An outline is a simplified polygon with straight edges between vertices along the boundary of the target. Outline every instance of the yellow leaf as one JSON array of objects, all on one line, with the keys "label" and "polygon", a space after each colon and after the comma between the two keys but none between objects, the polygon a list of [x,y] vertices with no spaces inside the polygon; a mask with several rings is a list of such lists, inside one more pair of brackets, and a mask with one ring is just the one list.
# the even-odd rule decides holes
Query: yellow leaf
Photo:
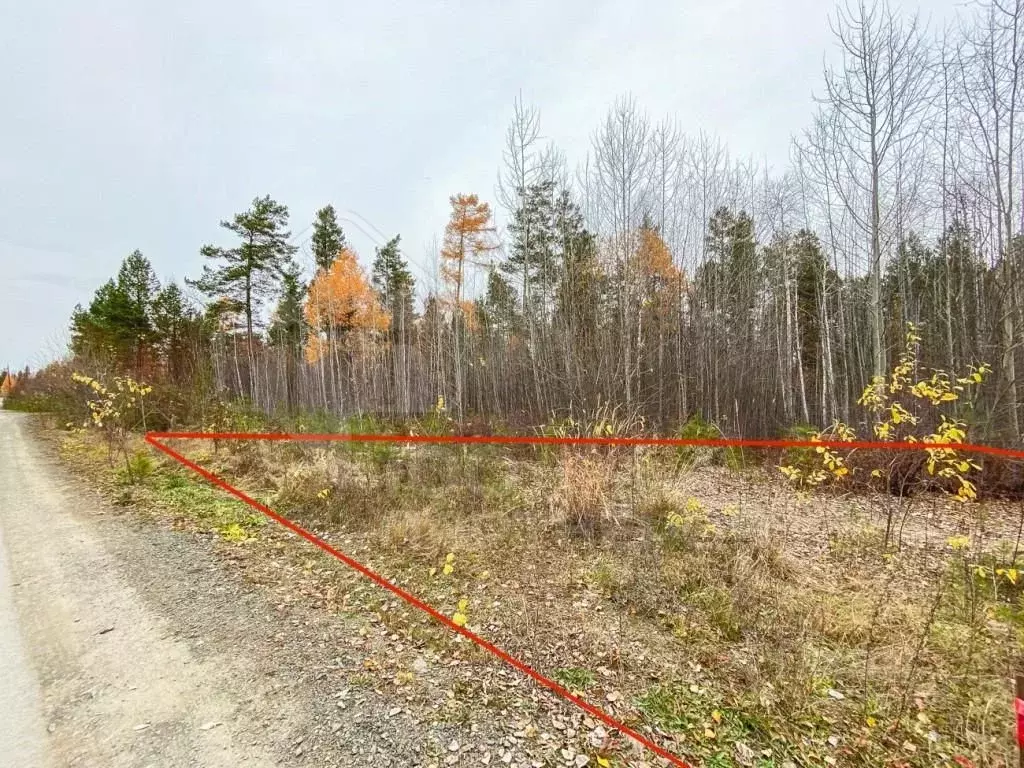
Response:
[{"label": "yellow leaf", "polygon": [[715,731],[710,728],[705,728],[704,733],[704,737],[708,739],[713,739],[717,737]]},{"label": "yellow leaf", "polygon": [[449,563],[445,563],[443,567],[442,571],[444,575],[450,575],[454,570],[453,566]]},{"label": "yellow leaf", "polygon": [[877,724],[877,720],[873,717],[870,716],[866,718],[867,727],[874,728]]},{"label": "yellow leaf", "polygon": [[603,757],[598,756],[596,760],[598,766],[601,766],[601,768],[610,768],[611,764],[609,760]]},{"label": "yellow leaf", "polygon": [[457,611],[452,618],[453,623],[460,627],[466,626],[467,619],[466,615]]},{"label": "yellow leaf", "polygon": [[720,723],[722,718],[722,714],[719,710],[715,710],[710,714],[715,723]]}]

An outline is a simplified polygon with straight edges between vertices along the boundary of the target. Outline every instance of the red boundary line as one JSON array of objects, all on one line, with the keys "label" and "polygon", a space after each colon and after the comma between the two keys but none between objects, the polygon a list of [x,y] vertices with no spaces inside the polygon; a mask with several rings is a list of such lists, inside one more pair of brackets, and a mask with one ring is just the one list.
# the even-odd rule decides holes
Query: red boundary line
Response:
[{"label": "red boundary line", "polygon": [[825,447],[855,449],[918,450],[947,448],[975,453],[1024,459],[1024,451],[973,444],[943,443],[734,439],[709,439],[602,437],[459,436],[349,434],[149,432],[144,438],[157,449],[337,559],[409,604],[422,611],[452,631],[458,633],[541,685],[680,768],[693,768],[680,758],[655,743],[465,627],[457,624],[438,610],[332,546],[319,537],[246,494],[161,442],[170,439],[212,439],[325,442],[329,441],[449,444],[493,444],[631,446],[791,448]]},{"label": "red boundary line", "polygon": [[145,436],[148,441],[167,439],[207,439],[320,442],[387,442],[391,443],[537,445],[580,445],[622,447],[648,446],[671,447],[815,448],[820,447],[855,449],[907,450],[950,449],[995,456],[1024,459],[1024,450],[968,443],[942,443],[826,440],[744,439],[721,438],[713,439],[615,437],[546,437],[542,436],[430,435],[310,433],[182,432],[150,432]]}]

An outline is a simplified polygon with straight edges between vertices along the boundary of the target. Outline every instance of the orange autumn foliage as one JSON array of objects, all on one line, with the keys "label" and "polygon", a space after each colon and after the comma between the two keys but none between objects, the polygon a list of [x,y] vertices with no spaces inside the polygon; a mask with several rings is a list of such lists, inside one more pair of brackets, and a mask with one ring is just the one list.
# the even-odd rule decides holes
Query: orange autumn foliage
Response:
[{"label": "orange autumn foliage", "polygon": [[13,393],[17,385],[17,378],[12,374],[8,374],[4,379],[3,383],[0,387],[0,397],[5,397]]},{"label": "orange autumn foliage", "polygon": [[479,319],[476,302],[472,301],[462,300],[459,305],[462,311],[463,316],[465,320],[467,330],[471,332],[477,332],[480,328]]},{"label": "orange autumn foliage", "polygon": [[636,267],[641,279],[644,283],[652,286],[655,290],[667,288],[677,290],[683,286],[684,279],[682,271],[676,266],[669,248],[656,230],[645,228],[640,231],[640,239],[635,258]]},{"label": "orange autumn foliage", "polygon": [[304,312],[306,322],[317,332],[310,334],[306,349],[306,357],[312,363],[325,355],[330,340],[343,341],[351,333],[361,331],[386,331],[390,324],[390,318],[381,305],[352,249],[345,248],[340,251],[328,270],[320,269],[309,287]]},{"label": "orange autumn foliage", "polygon": [[441,272],[444,279],[452,287],[454,304],[461,304],[467,264],[479,266],[483,265],[482,257],[498,247],[493,237],[495,230],[491,223],[491,210],[487,202],[480,202],[476,194],[465,195],[458,194],[449,198],[452,208],[449,222],[446,226],[441,253]]}]

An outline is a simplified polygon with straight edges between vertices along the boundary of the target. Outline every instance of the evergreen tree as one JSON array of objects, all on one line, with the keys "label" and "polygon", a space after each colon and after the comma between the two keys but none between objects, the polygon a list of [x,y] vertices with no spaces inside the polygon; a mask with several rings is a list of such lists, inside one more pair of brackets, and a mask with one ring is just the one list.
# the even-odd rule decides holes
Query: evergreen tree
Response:
[{"label": "evergreen tree", "polygon": [[391,316],[391,337],[394,342],[401,343],[406,342],[414,317],[414,308],[413,301],[415,286],[415,281],[400,251],[400,236],[396,235],[381,248],[377,249],[371,275],[371,283],[378,293],[383,307]]},{"label": "evergreen tree", "polygon": [[150,263],[137,249],[123,261],[116,279],[111,279],[97,290],[87,310],[76,305],[71,324],[72,350],[77,354],[91,356],[119,368],[133,369],[138,376],[143,375],[148,350],[157,339],[152,320],[152,307],[154,296],[159,289],[159,283],[154,274]]},{"label": "evergreen tree", "polygon": [[480,314],[484,327],[491,331],[503,331],[508,332],[514,329],[516,318],[516,292],[512,285],[496,270],[492,268],[488,274],[487,288],[484,299],[480,306]]},{"label": "evergreen tree", "polygon": [[701,281],[705,290],[711,289],[716,312],[724,314],[729,331],[746,330],[751,321],[751,314],[756,306],[761,273],[761,266],[758,257],[752,218],[744,211],[734,214],[725,206],[715,211],[709,222],[706,246],[710,261],[701,268],[706,273]]},{"label": "evergreen tree", "polygon": [[282,274],[281,293],[268,334],[272,344],[293,349],[300,348],[305,341],[306,325],[303,315],[303,304],[307,287],[302,282],[297,268],[291,266]]},{"label": "evergreen tree", "polygon": [[809,389],[814,392],[821,374],[821,362],[822,338],[827,329],[823,327],[823,305],[839,288],[839,277],[828,265],[818,237],[813,232],[803,229],[796,234],[788,245],[795,283],[796,321],[804,379]]},{"label": "evergreen tree", "polygon": [[285,271],[282,277],[282,291],[269,332],[271,344],[283,349],[285,368],[285,397],[287,409],[291,412],[295,411],[297,404],[297,360],[306,338],[306,326],[303,315],[303,304],[305,289],[297,268],[293,267]]},{"label": "evergreen tree", "polygon": [[249,210],[236,214],[231,221],[222,221],[221,226],[235,234],[241,242],[231,249],[207,244],[200,250],[204,257],[217,263],[215,267],[204,265],[203,276],[195,281],[187,281],[214,299],[226,298],[244,314],[248,349],[252,359],[255,317],[263,300],[292,265],[292,256],[297,248],[287,242],[291,235],[287,228],[289,215],[287,207],[266,196],[254,200]]},{"label": "evergreen tree", "polygon": [[179,286],[172,282],[160,290],[153,299],[151,310],[157,348],[163,361],[164,368],[172,381],[179,382],[183,381],[187,373],[186,364],[189,354],[189,341],[203,342],[206,337],[199,316],[186,300]]},{"label": "evergreen tree", "polygon": [[124,333],[131,338],[130,345],[134,350],[136,372],[141,374],[143,370],[145,352],[156,340],[151,316],[153,299],[160,289],[159,282],[154,273],[150,262],[136,249],[123,262],[118,273],[117,286],[127,300],[127,314],[122,320]]},{"label": "evergreen tree", "polygon": [[344,233],[337,220],[336,211],[332,205],[327,205],[316,212],[316,219],[313,226],[312,243],[313,256],[318,269],[328,270],[341,250],[348,247]]},{"label": "evergreen tree", "polygon": [[605,292],[605,279],[597,257],[597,244],[594,236],[585,228],[583,216],[579,209],[572,201],[568,192],[563,190],[556,203],[556,227],[561,253],[561,269],[555,291],[556,314],[577,342],[590,335],[598,328],[602,302]]},{"label": "evergreen tree", "polygon": [[511,247],[509,256],[501,265],[502,271],[511,276],[518,285],[520,293],[520,305],[526,315],[534,315],[543,310],[546,301],[550,296],[560,272],[560,258],[558,222],[556,210],[555,181],[545,181],[529,186],[525,191],[510,223]]}]

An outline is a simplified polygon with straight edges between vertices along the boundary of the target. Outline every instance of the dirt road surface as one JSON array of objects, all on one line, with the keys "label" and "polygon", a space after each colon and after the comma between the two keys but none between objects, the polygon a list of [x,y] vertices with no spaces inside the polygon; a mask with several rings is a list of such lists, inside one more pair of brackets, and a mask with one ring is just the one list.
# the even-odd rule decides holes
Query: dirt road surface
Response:
[{"label": "dirt road surface", "polygon": [[35,768],[39,766],[213,768],[243,766],[421,765],[424,730],[398,716],[386,696],[371,690],[349,697],[338,669],[360,662],[341,647],[350,628],[336,621],[329,626],[295,608],[283,612],[204,552],[203,541],[122,516],[62,470],[49,449],[34,438],[32,417],[0,411],[0,713],[0,768]]}]

